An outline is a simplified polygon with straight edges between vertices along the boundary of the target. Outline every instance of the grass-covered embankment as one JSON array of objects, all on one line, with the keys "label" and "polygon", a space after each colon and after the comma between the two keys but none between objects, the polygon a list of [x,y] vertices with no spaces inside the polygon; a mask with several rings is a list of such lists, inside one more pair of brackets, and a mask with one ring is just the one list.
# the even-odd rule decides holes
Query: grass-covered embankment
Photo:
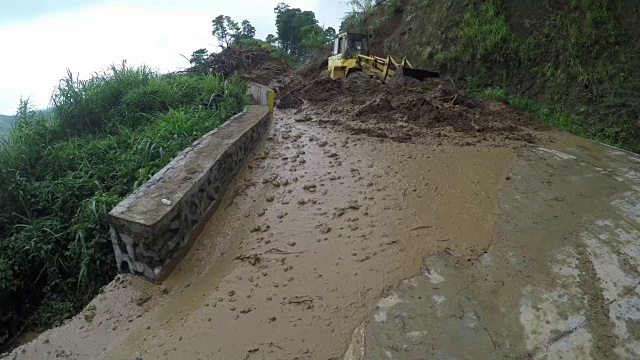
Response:
[{"label": "grass-covered embankment", "polygon": [[[211,75],[161,75],[145,67],[132,68],[122,64],[86,80],[74,79],[71,73],[59,85],[53,96],[54,110],[45,114],[29,110],[28,103],[22,103],[14,125],[7,138],[0,141],[0,345],[7,344],[24,329],[54,326],[79,311],[116,273],[106,215],[115,205],[164,166],[179,152],[241,110],[245,104],[246,86],[238,80]],[[200,103],[210,99],[213,93],[221,100],[211,109],[200,107]]]},{"label": "grass-covered embankment", "polygon": [[456,44],[450,51],[440,54],[442,64],[453,63],[455,68],[467,75],[469,88],[498,87],[505,89],[510,103],[521,110],[527,111],[548,123],[579,135],[635,151],[640,151],[640,75],[635,69],[640,58],[640,52],[632,35],[622,26],[616,11],[623,11],[625,4],[616,10],[616,4],[609,0],[577,0],[563,6],[551,7],[543,6],[534,14],[522,15],[527,5],[508,0],[472,0],[469,5],[456,34]]},{"label": "grass-covered embankment", "polygon": [[397,1],[385,0],[367,12],[350,14],[343,24],[350,30],[364,32],[373,36],[372,44],[384,48],[383,53],[399,57],[407,56],[414,66],[440,70],[452,77],[457,86],[473,93],[495,95],[496,89],[504,94],[510,103],[550,124],[586,137],[640,153],[640,72],[636,71],[640,59],[640,13],[636,0],[582,0],[562,1],[511,0],[401,0],[399,7]]}]

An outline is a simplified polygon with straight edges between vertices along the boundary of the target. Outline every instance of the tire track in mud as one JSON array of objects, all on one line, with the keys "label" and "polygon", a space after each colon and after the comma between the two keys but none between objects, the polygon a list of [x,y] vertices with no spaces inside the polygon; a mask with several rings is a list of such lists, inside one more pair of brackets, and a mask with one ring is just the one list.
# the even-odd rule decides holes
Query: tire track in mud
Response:
[{"label": "tire track in mud", "polygon": [[585,309],[586,325],[593,338],[593,345],[592,349],[594,358],[606,358],[613,354],[616,346],[617,338],[613,333],[614,325],[609,316],[609,305],[605,298],[600,285],[600,281],[595,268],[591,260],[585,245],[579,244],[576,248],[576,252],[579,258],[578,265],[580,272],[580,287],[584,293],[587,300]]}]

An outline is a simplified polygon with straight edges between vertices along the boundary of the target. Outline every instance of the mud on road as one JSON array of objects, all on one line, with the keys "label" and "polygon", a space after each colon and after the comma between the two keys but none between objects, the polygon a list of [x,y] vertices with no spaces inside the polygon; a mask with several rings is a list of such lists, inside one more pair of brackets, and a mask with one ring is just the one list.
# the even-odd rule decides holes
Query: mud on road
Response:
[{"label": "mud on road", "polygon": [[540,138],[549,127],[528,115],[517,111],[510,106],[500,102],[469,98],[457,90],[448,81],[433,78],[420,82],[416,81],[399,84],[395,83],[387,84],[381,83],[361,73],[355,73],[347,78],[334,80],[325,76],[284,90],[278,104],[279,108],[295,108],[298,116],[327,123],[345,128],[353,134],[365,134],[380,138],[389,138],[402,142],[425,142],[431,144],[443,143],[467,146],[479,144],[491,144],[499,146],[508,146],[519,143],[524,145],[547,141]]},{"label": "mud on road", "polygon": [[36,340],[16,350],[17,358],[52,358],[62,354],[71,358],[126,359],[182,359],[186,358],[219,359],[341,359],[349,345],[351,334],[386,290],[420,271],[424,257],[445,250],[473,259],[484,252],[493,239],[493,229],[498,215],[497,194],[514,159],[514,150],[509,147],[478,147],[430,146],[354,135],[324,123],[297,122],[290,110],[276,113],[274,125],[268,138],[249,160],[231,187],[220,209],[210,221],[189,255],[161,287],[130,276],[120,276],[82,313],[65,326],[48,331]]},{"label": "mud on road", "polygon": [[[436,95],[446,88],[437,84],[410,99],[423,103],[421,120],[411,120],[416,108],[398,106],[409,97],[376,97],[376,90],[357,103],[348,94],[349,84],[341,84],[335,110],[322,96],[301,99],[299,108],[277,111],[268,137],[247,161],[187,257],[161,286],[127,275],[118,276],[83,312],[63,326],[49,331],[10,353],[9,359],[69,358],[74,359],[318,359],[515,358],[635,358],[639,357],[640,269],[638,237],[640,229],[640,158],[549,129],[499,103],[468,100],[454,94],[445,101]],[[383,112],[393,107],[395,116]]]}]

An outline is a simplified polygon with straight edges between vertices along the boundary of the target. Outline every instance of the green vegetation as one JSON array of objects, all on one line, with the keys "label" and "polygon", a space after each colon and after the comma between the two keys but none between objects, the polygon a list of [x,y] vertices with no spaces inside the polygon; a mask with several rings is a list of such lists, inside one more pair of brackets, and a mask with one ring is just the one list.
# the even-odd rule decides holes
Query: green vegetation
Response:
[{"label": "green vegetation", "polygon": [[[213,27],[212,34],[217,40],[222,50],[236,46],[247,48],[253,48],[260,47],[269,49],[274,57],[281,59],[291,66],[302,63],[322,49],[336,37],[336,30],[331,27],[324,28],[319,25],[313,11],[303,11],[298,8],[291,8],[287,3],[279,3],[274,10],[276,17],[275,23],[277,30],[277,35],[269,34],[264,41],[255,38],[256,29],[252,26],[248,20],[244,20],[239,24],[227,15],[219,15],[212,21]],[[198,49],[192,53],[190,62],[194,71],[207,72],[206,59],[209,55],[207,49]]]},{"label": "green vegetation", "polygon": [[[0,305],[0,344],[6,344],[23,329],[46,327],[59,324],[83,308],[116,273],[106,215],[115,205],[164,166],[178,153],[198,138],[241,110],[246,102],[246,86],[235,78],[226,80],[216,75],[160,75],[145,67],[131,68],[122,63],[87,80],[76,79],[71,74],[61,82],[54,95],[54,111],[46,113],[31,111],[28,102],[21,102],[15,125],[6,139],[0,139]],[[199,105],[213,95],[220,101],[209,109]]]},{"label": "green vegetation", "polygon": [[212,34],[218,41],[220,47],[224,49],[229,47],[234,44],[235,44],[244,39],[253,39],[255,35],[256,30],[246,18],[239,24],[228,16],[222,15],[218,15],[212,22],[213,27]]},{"label": "green vegetation", "polygon": [[525,34],[516,35],[509,23],[509,17],[505,10],[506,0],[472,0],[456,34],[456,45],[451,50],[438,54],[435,59],[443,67],[452,67],[452,72],[470,74],[467,88],[474,89],[499,86],[508,89],[511,94],[520,95],[508,98],[517,104],[521,96],[534,97],[545,103],[563,104],[562,111],[550,111],[554,114],[573,113],[562,121],[552,121],[548,115],[549,111],[534,111],[543,119],[574,133],[634,151],[640,151],[640,74],[634,68],[640,61],[640,49],[634,46],[630,38],[619,24],[612,2],[608,0],[573,0],[564,11],[543,12],[529,24]]},{"label": "green vegetation", "polygon": [[[638,19],[636,2],[631,0],[575,0],[563,2],[541,2],[533,0],[351,0],[353,9],[343,21],[341,29],[368,33],[372,43],[384,47],[384,52],[400,57],[407,56],[415,66],[438,70],[451,75],[458,87],[477,93],[488,87],[505,89],[511,101],[528,98],[542,109],[555,109],[544,112],[536,111],[546,121],[550,121],[548,113],[572,114],[570,120],[553,122],[554,124],[580,135],[638,152],[640,148],[640,75],[635,68],[640,61],[640,33],[635,26]],[[391,15],[407,8],[400,23],[396,25],[397,18]]]},{"label": "green vegetation", "polygon": [[521,55],[521,50],[524,46],[511,30],[504,15],[500,12],[501,0],[490,0],[480,5],[474,3],[471,7],[471,9],[463,18],[461,27],[458,34],[460,38],[456,48],[449,54],[443,54],[445,60],[454,60],[458,56],[463,57],[469,61],[505,62],[518,61]]},{"label": "green vegetation", "polygon": [[584,122],[584,118],[569,111],[561,105],[554,105],[542,104],[526,98],[517,96],[509,96],[504,89],[489,87],[476,94],[478,96],[485,99],[504,102],[509,104],[518,110],[527,113],[549,125],[557,127],[566,130],[579,136],[590,137],[601,142],[607,140],[586,132],[583,126]]},{"label": "green vegetation", "polygon": [[276,17],[275,23],[277,30],[277,37],[270,34],[267,38],[287,53],[302,60],[306,60],[315,52],[334,39],[336,33],[335,29],[329,27],[325,29],[319,25],[314,13],[311,11],[303,11],[297,8],[292,8],[288,5],[280,2],[274,10]]},{"label": "green vegetation", "polygon": [[380,34],[379,33],[380,27],[388,20],[395,15],[401,14],[405,7],[406,0],[350,0],[346,3],[352,7],[351,11],[347,13],[342,21],[340,28],[340,32],[345,32],[347,31],[367,34],[371,42],[375,42]]},{"label": "green vegetation", "polygon": [[290,66],[296,65],[294,60],[288,53],[274,45],[265,41],[257,39],[245,39],[240,41],[239,45],[243,47],[248,49],[261,48],[265,48],[270,50],[270,55],[275,58],[282,60]]},{"label": "green vegetation", "polygon": [[0,115],[0,135],[1,135],[8,132],[10,128],[13,123],[15,118],[14,116]]}]

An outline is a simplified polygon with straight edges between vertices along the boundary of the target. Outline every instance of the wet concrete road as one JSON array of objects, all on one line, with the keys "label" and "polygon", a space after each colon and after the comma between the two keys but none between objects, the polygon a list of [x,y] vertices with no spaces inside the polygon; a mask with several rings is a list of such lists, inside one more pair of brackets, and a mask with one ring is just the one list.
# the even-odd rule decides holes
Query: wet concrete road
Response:
[{"label": "wet concrete road", "polygon": [[541,148],[521,148],[509,173],[509,180],[502,188],[498,197],[501,214],[496,227],[495,239],[487,250],[473,259],[463,259],[446,250],[425,259],[423,274],[404,281],[399,288],[389,291],[354,336],[351,358],[382,359],[525,359],[636,359],[640,358],[640,214],[640,158],[634,155],[568,137],[555,145],[556,150]]},{"label": "wet concrete road", "polygon": [[277,115],[269,137],[249,160],[186,259],[176,269],[162,287],[131,276],[118,277],[76,318],[14,351],[8,358],[27,359],[57,358],[86,359],[373,359],[618,358],[637,358],[640,353],[640,293],[638,289],[640,257],[640,158],[567,135],[553,133],[554,144],[522,147],[490,146],[465,147],[407,144],[349,134],[283,113]]}]

